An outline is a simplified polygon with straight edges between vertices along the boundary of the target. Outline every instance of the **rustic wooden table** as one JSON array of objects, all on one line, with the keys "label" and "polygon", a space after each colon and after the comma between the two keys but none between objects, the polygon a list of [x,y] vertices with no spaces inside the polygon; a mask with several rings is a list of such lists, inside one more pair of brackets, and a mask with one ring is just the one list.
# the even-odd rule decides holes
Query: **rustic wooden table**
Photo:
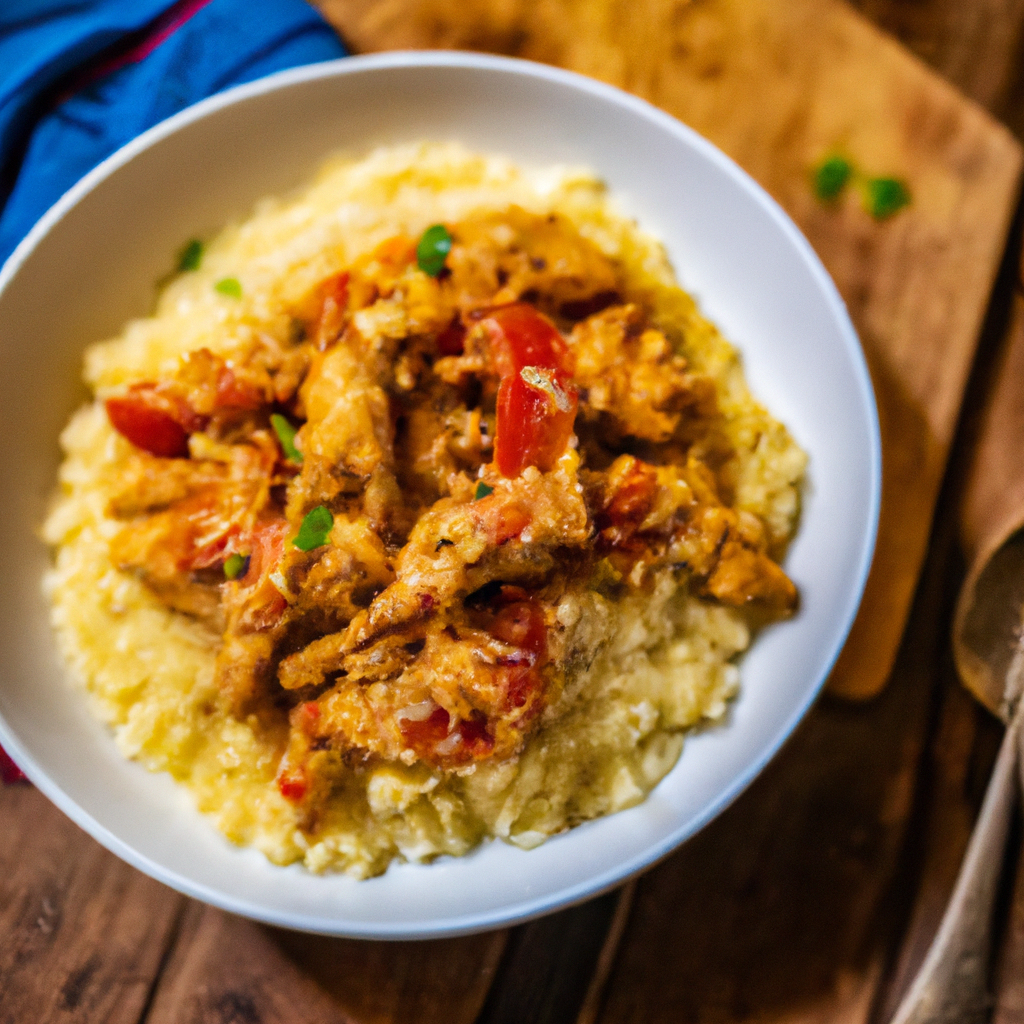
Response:
[{"label": "rustic wooden table", "polygon": [[[413,0],[322,0],[321,5],[355,50],[447,45],[509,53],[575,68],[629,88],[694,124],[754,174],[798,220],[836,278],[862,336],[879,398],[887,468],[880,548],[864,612],[830,686],[776,760],[733,806],[675,855],[620,891],[518,928],[447,941],[382,944],[311,937],[256,925],[179,896],[120,862],[77,829],[28,785],[0,786],[0,1024],[60,1021],[172,1024],[553,1022],[800,1021],[885,1022],[924,953],[948,897],[1002,731],[958,686],[950,657],[949,616],[964,569],[957,514],[979,420],[1009,338],[1022,330],[1020,179],[1024,128],[1024,0],[859,0],[860,13],[836,0],[516,0]],[[871,221],[854,201],[827,210],[816,203],[807,184],[807,167],[836,145],[877,173],[898,173],[912,184],[912,207],[885,223]],[[999,1024],[1024,1021],[1024,876],[1010,860],[994,933],[993,1018]]]}]

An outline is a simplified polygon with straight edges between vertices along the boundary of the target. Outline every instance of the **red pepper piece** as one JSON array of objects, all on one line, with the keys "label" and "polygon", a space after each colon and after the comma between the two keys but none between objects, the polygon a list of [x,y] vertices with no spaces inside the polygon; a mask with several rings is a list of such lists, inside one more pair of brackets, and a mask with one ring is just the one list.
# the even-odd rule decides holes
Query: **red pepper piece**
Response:
[{"label": "red pepper piece", "polygon": [[578,392],[566,373],[528,365],[517,373],[503,378],[498,390],[494,456],[498,470],[504,477],[515,478],[528,466],[536,466],[543,471],[549,471],[566,449],[573,431],[578,402]]},{"label": "red pepper piece", "polygon": [[154,384],[139,384],[132,386],[124,396],[109,398],[105,404],[108,416],[113,427],[135,446],[158,457],[172,458],[188,456],[188,434],[202,428],[204,421],[184,400],[160,390]]},{"label": "red pepper piece", "polygon": [[524,368],[530,366],[559,371],[571,375],[575,368],[575,358],[561,334],[550,320],[527,303],[517,302],[490,310],[481,320],[489,335],[494,368],[501,377],[516,375]]}]

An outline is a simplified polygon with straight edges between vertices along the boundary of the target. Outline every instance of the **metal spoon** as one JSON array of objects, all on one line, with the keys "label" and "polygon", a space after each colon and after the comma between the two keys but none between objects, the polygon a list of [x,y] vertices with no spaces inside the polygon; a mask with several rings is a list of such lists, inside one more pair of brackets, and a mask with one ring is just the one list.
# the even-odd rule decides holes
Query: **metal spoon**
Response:
[{"label": "metal spoon", "polygon": [[979,701],[1008,724],[982,806],[949,903],[928,952],[912,984],[894,1014],[891,1024],[970,1024],[987,1020],[990,1008],[988,986],[993,908],[1005,857],[1007,839],[1015,800],[1021,790],[1020,768],[1024,767],[1024,702],[1020,701],[1024,680],[1024,529],[1017,529],[988,556],[978,560],[962,589],[954,621],[954,651],[962,680]]}]

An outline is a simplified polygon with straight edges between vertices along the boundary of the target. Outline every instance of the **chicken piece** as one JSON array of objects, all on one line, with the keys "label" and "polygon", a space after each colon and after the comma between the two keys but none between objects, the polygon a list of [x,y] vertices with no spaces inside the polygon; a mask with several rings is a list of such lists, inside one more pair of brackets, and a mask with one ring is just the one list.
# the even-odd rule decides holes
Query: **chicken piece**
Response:
[{"label": "chicken piece", "polygon": [[140,451],[132,454],[118,472],[118,488],[111,498],[106,511],[114,517],[124,519],[163,509],[200,491],[221,484],[226,476],[226,468],[219,462],[208,460],[159,458]]},{"label": "chicken piece", "polygon": [[385,392],[353,349],[343,340],[315,360],[300,390],[307,421],[298,434],[296,442],[305,458],[302,474],[305,479],[308,465],[320,460],[330,467],[344,470],[356,476],[367,478],[378,464],[391,459],[392,433],[389,402]]},{"label": "chicken piece", "polygon": [[576,325],[571,336],[571,346],[576,358],[575,381],[581,393],[581,407],[585,415],[605,413],[611,416],[622,434],[656,442],[664,442],[671,438],[684,414],[709,418],[717,412],[714,383],[711,379],[688,373],[685,359],[673,352],[671,344],[662,332],[652,327],[645,327],[641,309],[630,304],[609,308]]},{"label": "chicken piece", "polygon": [[617,553],[618,570],[631,582],[638,583],[631,572],[634,566],[648,567],[669,564],[689,570],[698,592],[733,606],[756,605],[775,616],[791,613],[796,606],[797,590],[781,568],[767,556],[764,525],[750,513],[736,511],[721,503],[711,471],[692,456],[685,466],[652,467],[627,454],[615,461],[606,474],[594,474],[588,484],[588,502],[593,512],[599,548]]},{"label": "chicken piece", "polygon": [[526,295],[536,298],[536,304],[548,314],[575,318],[614,300],[622,286],[614,263],[560,214],[535,215],[513,205],[507,211],[466,218],[455,227],[453,246],[446,263],[451,273],[449,285],[461,310],[468,311],[482,306],[506,304]]},{"label": "chicken piece", "polygon": [[543,474],[531,468],[515,479],[494,478],[493,493],[472,502],[459,503],[451,499],[443,499],[421,516],[396,562],[396,579],[349,627],[349,644],[352,651],[366,645],[382,632],[426,615],[435,607],[441,607],[495,579],[514,580],[541,576],[549,570],[552,549],[583,546],[589,535],[590,525],[578,478],[578,455],[568,450],[551,473]]},{"label": "chicken piece", "polygon": [[[132,519],[113,539],[110,550],[112,562],[121,570],[135,571],[169,606],[205,619],[216,619],[219,611],[219,596],[211,581],[196,574],[221,565],[226,557],[237,549],[239,539],[247,534],[269,498],[273,467],[277,459],[277,447],[266,432],[255,432],[251,444],[230,446],[230,463],[188,461],[192,473],[176,470],[169,474],[185,494],[160,511]],[[127,499],[121,498],[118,507],[128,507]],[[142,505],[143,491],[134,505]]]},{"label": "chicken piece", "polygon": [[325,694],[293,711],[288,749],[278,772],[281,791],[297,801],[314,789],[315,765],[319,750],[331,749],[344,756],[377,757],[411,764],[420,759],[442,769],[457,768],[485,758],[507,758],[518,752],[560,679],[561,670],[549,661],[548,639],[555,609],[532,599],[516,588],[501,587],[495,596],[498,606],[467,613],[461,608],[453,612],[456,622],[431,622],[416,643],[392,634],[380,639],[371,649],[345,658],[346,674]]}]

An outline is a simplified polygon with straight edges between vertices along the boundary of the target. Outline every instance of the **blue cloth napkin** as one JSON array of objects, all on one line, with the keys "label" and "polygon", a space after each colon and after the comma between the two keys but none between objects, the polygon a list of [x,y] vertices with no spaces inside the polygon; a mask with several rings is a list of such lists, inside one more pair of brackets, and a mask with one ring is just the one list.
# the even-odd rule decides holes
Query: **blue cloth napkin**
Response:
[{"label": "blue cloth napkin", "polygon": [[331,26],[303,0],[0,0],[0,255],[1,264],[41,215],[75,182],[115,150],[151,126],[199,100],[224,89],[290,67],[342,57],[347,52]]}]

